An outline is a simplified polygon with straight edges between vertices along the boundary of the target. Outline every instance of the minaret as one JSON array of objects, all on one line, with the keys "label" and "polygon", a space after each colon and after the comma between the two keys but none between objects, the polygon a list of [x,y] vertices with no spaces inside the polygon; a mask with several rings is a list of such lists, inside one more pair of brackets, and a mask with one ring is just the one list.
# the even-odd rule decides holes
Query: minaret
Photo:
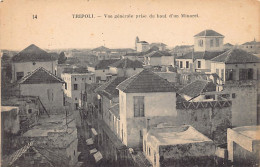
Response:
[{"label": "minaret", "polygon": [[135,40],[135,50],[137,50],[137,44],[139,41],[139,37],[137,36]]}]

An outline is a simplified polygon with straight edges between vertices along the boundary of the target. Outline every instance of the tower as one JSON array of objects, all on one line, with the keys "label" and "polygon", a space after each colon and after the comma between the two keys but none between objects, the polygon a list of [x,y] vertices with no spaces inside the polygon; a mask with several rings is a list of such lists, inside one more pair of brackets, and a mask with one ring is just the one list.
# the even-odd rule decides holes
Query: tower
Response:
[{"label": "tower", "polygon": [[137,36],[135,40],[135,50],[137,50],[137,44],[139,41],[139,37]]}]

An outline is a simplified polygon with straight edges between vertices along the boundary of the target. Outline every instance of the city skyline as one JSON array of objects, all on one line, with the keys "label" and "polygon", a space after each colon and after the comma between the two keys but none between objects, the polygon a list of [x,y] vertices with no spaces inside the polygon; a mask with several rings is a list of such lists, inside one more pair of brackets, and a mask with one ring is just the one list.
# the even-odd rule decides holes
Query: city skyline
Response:
[{"label": "city skyline", "polygon": [[[86,1],[80,0],[76,3],[69,1],[23,1],[6,1],[0,4],[1,19],[0,40],[0,49],[17,50],[21,50],[33,43],[43,49],[88,48],[93,48],[106,45],[105,46],[109,48],[134,48],[134,41],[136,36],[149,43],[158,42],[166,43],[170,48],[179,45],[193,45],[193,36],[198,33],[206,29],[212,29],[225,36],[224,43],[241,44],[255,39],[259,41],[259,3],[256,1],[237,1],[235,2],[227,0],[219,2],[215,0],[196,3],[189,0],[181,1],[162,1],[165,3],[160,3],[156,1],[128,1],[125,3],[116,1],[112,1],[108,4],[103,1]],[[156,18],[152,19],[148,18],[131,19],[114,19],[105,18],[105,14],[117,15],[118,14],[147,15],[147,18],[151,14],[157,15],[158,14],[174,15],[189,14],[194,15],[198,14],[199,18]],[[96,18],[81,19],[77,18],[73,18],[73,14],[93,14]],[[37,15],[37,19],[32,19],[33,15]]]}]

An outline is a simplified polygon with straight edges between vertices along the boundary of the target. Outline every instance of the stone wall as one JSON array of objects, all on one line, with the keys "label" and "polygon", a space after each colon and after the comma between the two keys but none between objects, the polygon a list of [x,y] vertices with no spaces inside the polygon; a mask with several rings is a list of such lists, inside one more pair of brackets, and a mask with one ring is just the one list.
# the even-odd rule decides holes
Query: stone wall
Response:
[{"label": "stone wall", "polygon": [[231,104],[233,104],[229,101],[212,101],[210,102],[188,102],[178,103],[176,109],[177,107],[177,119],[180,125],[181,124],[187,124],[192,126],[197,130],[205,135],[211,139],[217,144],[222,144],[226,143],[227,129],[231,127],[232,125],[232,119]]}]

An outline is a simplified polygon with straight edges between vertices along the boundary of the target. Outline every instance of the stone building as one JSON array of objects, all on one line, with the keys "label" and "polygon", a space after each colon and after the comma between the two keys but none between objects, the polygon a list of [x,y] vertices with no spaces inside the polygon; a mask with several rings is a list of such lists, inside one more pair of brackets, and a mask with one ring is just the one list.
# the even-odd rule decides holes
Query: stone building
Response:
[{"label": "stone building", "polygon": [[205,30],[201,32],[194,36],[194,50],[184,55],[177,58],[176,57],[177,64],[180,69],[184,69],[187,71],[195,71],[210,72],[211,68],[211,59],[219,55],[224,52],[223,46],[223,42],[224,36],[220,34],[213,30]]},{"label": "stone building", "polygon": [[143,69],[143,64],[139,61],[137,60],[133,61],[127,58],[128,59],[123,59],[119,60],[116,62],[110,65],[109,66],[109,72],[112,76],[115,75],[119,77],[129,77],[142,71]]},{"label": "stone building", "polygon": [[19,82],[20,95],[25,96],[34,96],[39,97],[40,100],[45,109],[49,113],[55,113],[64,112],[63,92],[62,87],[64,83],[64,81],[60,78],[50,72],[42,67],[39,67],[39,68],[30,73],[22,78]]},{"label": "stone building", "polygon": [[174,123],[174,119],[177,115],[176,109],[176,90],[174,86],[166,80],[160,77],[154,73],[146,69],[143,70],[143,71],[129,78],[118,85],[117,88],[119,91],[119,104],[120,126],[120,138],[126,146],[131,147],[137,149],[142,147],[143,134],[142,131],[146,126],[148,122],[152,125],[157,123],[170,121]]},{"label": "stone building", "polygon": [[252,54],[259,54],[260,52],[260,42],[255,40],[255,39],[252,41],[243,43],[243,44],[238,47],[243,50]]},{"label": "stone building", "polygon": [[165,65],[165,66],[169,65],[174,66],[175,62],[174,64],[174,56],[169,53],[170,52],[162,51],[154,51],[144,55],[144,64],[146,65],[157,66],[161,66]]},{"label": "stone building", "polygon": [[14,81],[19,80],[23,77],[37,69],[37,68],[42,67],[46,69],[48,71],[53,74],[55,74],[55,70],[57,63],[58,63],[56,58],[50,54],[36,46],[37,45],[32,44],[20,52],[16,55],[12,57],[12,82],[16,82]]},{"label": "stone building", "polygon": [[259,164],[259,144],[260,140],[259,136],[260,128],[259,126],[242,126],[244,127],[239,127],[227,130],[228,154],[228,159],[233,162],[233,165],[238,166],[258,166]]},{"label": "stone building", "polygon": [[74,111],[80,109],[78,108],[83,106],[82,105],[80,102],[80,100],[82,101],[83,96],[87,89],[87,85],[93,83],[95,83],[95,74],[84,69],[74,68],[76,69],[68,69],[62,72],[61,77],[64,81],[65,83],[63,87],[64,95],[65,95],[64,100],[67,106],[68,105]]},{"label": "stone building", "polygon": [[94,73],[96,78],[95,79],[97,83],[102,83],[103,81],[103,83],[109,80],[110,79],[110,75],[107,75],[110,73],[109,69],[109,65],[110,65],[118,61],[117,59],[112,59],[108,60],[101,60],[99,61],[94,64],[88,66],[88,71],[92,72]]},{"label": "stone building", "polygon": [[148,42],[144,41],[140,41],[138,36],[137,38],[136,36],[135,44],[135,48],[137,52],[145,52],[149,50],[150,48],[150,46]]},{"label": "stone building", "polygon": [[157,127],[149,128],[144,130],[143,149],[144,153],[151,163],[153,167],[176,166],[189,166],[192,161],[192,165],[205,166],[209,166],[214,165],[214,161],[215,147],[214,142],[199,132],[191,126],[186,125],[180,126],[158,125]]}]

